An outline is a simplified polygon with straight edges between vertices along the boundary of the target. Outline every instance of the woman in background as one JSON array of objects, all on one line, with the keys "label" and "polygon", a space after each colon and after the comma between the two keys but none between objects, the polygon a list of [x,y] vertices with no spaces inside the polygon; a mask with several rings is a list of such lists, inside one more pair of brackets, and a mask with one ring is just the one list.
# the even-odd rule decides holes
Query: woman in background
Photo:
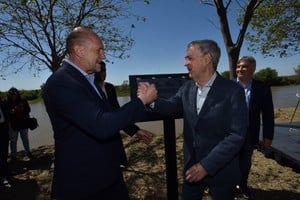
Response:
[{"label": "woman in background", "polygon": [[17,152],[17,146],[18,134],[20,133],[21,138],[22,140],[23,146],[26,152],[26,154],[29,158],[33,158],[30,149],[28,135],[28,125],[27,123],[30,115],[29,114],[31,110],[27,100],[21,98],[19,91],[15,88],[13,87],[9,89],[7,96],[8,105],[10,116],[10,120],[11,124],[9,136],[10,136],[10,140],[11,156],[12,160],[16,160]]}]

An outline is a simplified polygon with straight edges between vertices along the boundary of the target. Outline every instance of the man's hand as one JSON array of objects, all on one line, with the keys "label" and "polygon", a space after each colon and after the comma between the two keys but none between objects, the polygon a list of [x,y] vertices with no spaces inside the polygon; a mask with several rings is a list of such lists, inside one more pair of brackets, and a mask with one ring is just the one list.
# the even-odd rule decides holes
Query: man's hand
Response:
[{"label": "man's hand", "polygon": [[185,174],[185,178],[187,182],[197,182],[201,180],[208,174],[201,164],[199,163],[197,163],[187,170]]},{"label": "man's hand", "polygon": [[146,130],[141,129],[137,131],[136,134],[137,137],[146,144],[148,145],[152,142],[152,138],[153,134],[150,132]]},{"label": "man's hand", "polygon": [[270,148],[271,144],[272,144],[272,140],[271,139],[263,138],[263,144],[264,148],[267,148],[265,149]]},{"label": "man's hand", "polygon": [[144,105],[152,103],[157,97],[157,92],[156,88],[154,84],[151,84],[147,82],[141,82],[138,87],[137,94],[138,98],[140,98],[144,104]]}]

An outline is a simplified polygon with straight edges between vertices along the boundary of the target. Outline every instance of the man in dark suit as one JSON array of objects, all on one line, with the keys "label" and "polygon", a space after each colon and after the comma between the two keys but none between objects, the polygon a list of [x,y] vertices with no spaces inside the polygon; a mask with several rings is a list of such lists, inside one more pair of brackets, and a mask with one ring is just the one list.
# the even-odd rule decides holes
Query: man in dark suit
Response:
[{"label": "man in dark suit", "polygon": [[94,73],[101,70],[100,62],[105,58],[104,47],[101,39],[92,30],[82,27],[76,27],[68,36],[66,42],[66,47],[69,58],[63,61],[62,66],[49,77],[44,87],[44,99],[47,111],[51,121],[54,133],[55,145],[54,175],[52,185],[52,198],[59,200],[97,200],[101,199],[110,200],[129,200],[129,195],[126,186],[124,182],[120,166],[122,157],[121,155],[124,151],[119,131],[131,124],[144,119],[145,113],[145,105],[156,98],[156,94],[152,92],[139,95],[138,97],[117,110],[112,111],[110,104],[106,100],[103,93],[94,83]]},{"label": "man in dark suit", "polygon": [[[112,84],[106,81],[106,63],[103,61],[101,61],[101,71],[95,73],[95,80],[106,96],[113,109],[117,109],[121,107],[120,106],[117,95],[115,86]],[[136,125],[134,124],[133,124],[123,129],[127,134],[131,136],[135,135],[142,141],[146,144],[150,144],[152,140],[152,133],[146,130],[142,129]]]},{"label": "man in dark suit", "polygon": [[251,198],[251,193],[247,185],[248,177],[250,171],[251,165],[251,158],[255,147],[259,141],[259,136],[261,123],[262,121],[263,134],[262,143],[264,148],[266,149],[270,148],[273,139],[274,131],[274,111],[271,91],[270,87],[263,83],[257,80],[253,79],[253,77],[256,67],[256,60],[251,56],[245,56],[240,58],[237,64],[236,72],[237,76],[237,82],[241,85],[245,92],[246,102],[248,107],[249,117],[249,125],[247,130],[247,134],[245,142],[240,154],[240,165],[242,178],[240,183],[238,186],[244,198],[249,199]]},{"label": "man in dark suit", "polygon": [[[208,187],[211,194],[214,200],[233,200],[235,187],[240,180],[238,153],[243,144],[248,120],[244,92],[238,85],[231,81],[223,78],[216,72],[220,54],[220,49],[215,41],[209,40],[199,40],[188,43],[185,59],[185,65],[189,72],[189,76],[192,80],[187,80],[178,91],[177,94],[169,99],[162,99],[158,98],[151,106],[153,110],[163,115],[171,115],[176,113],[183,112],[184,124],[183,137],[184,135],[184,177],[182,189],[182,200],[197,200],[202,199],[205,188]],[[148,89],[155,87],[145,83],[141,83],[138,90],[138,94],[146,93]]]},{"label": "man in dark suit", "polygon": [[[95,72],[95,81],[99,86],[104,93],[107,99],[111,105],[113,109],[117,109],[120,108],[116,92],[114,85],[110,83],[105,81],[106,79],[106,71],[107,73],[106,67],[106,63],[103,61],[100,62],[101,66],[101,71],[99,72]],[[126,133],[127,134],[131,136],[135,135],[142,141],[146,144],[150,144],[152,140],[152,133],[146,130],[142,129],[140,129],[137,125],[133,124],[123,129]],[[126,166],[127,164],[127,160],[125,152],[124,152],[122,161],[122,165]]]},{"label": "man in dark suit", "polygon": [[10,185],[7,178],[10,174],[10,170],[9,169],[7,160],[8,158],[9,138],[9,114],[7,102],[1,99],[1,96],[0,99],[0,182],[1,180],[0,184],[5,185],[3,186],[8,186]]}]

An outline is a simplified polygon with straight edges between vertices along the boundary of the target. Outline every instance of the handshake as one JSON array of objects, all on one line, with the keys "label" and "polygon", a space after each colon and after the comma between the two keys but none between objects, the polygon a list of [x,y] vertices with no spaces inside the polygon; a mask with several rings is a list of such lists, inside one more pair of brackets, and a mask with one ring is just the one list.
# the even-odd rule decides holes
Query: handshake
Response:
[{"label": "handshake", "polygon": [[144,105],[149,104],[156,100],[157,96],[157,90],[154,84],[151,84],[147,82],[140,82],[138,86],[137,95],[137,97],[141,99]]}]

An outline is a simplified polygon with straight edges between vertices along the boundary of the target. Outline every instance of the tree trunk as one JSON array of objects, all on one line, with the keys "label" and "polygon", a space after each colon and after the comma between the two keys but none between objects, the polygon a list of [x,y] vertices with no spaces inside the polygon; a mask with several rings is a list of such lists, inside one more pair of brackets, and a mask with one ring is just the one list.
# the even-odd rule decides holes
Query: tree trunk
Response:
[{"label": "tree trunk", "polygon": [[236,78],[236,69],[238,58],[239,60],[240,49],[236,47],[228,47],[227,50],[228,59],[229,63],[230,75],[230,79],[232,79]]}]

